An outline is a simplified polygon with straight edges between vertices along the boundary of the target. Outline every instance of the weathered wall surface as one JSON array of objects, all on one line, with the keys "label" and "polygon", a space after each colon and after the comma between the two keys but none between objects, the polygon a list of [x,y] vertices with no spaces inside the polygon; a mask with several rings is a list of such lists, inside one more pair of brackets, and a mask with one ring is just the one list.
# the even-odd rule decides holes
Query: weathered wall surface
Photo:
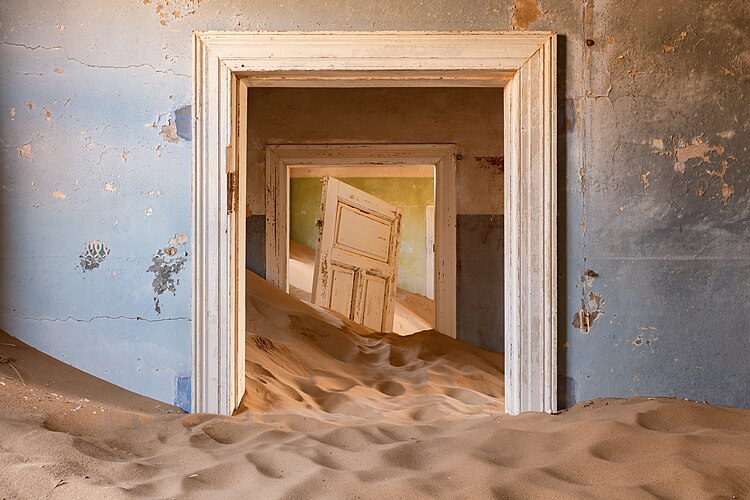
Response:
[{"label": "weathered wall surface", "polygon": [[[427,243],[426,206],[434,204],[434,178],[352,178],[338,177],[344,182],[394,205],[402,209],[402,224],[398,274],[398,287],[413,293],[425,295],[427,275]],[[290,180],[290,239],[303,244],[313,249],[317,249],[318,227],[316,222],[321,216],[322,183],[320,178],[295,178]]]},{"label": "weathered wall surface", "polygon": [[189,308],[190,147],[185,108],[190,102],[190,32],[194,29],[363,30],[555,30],[560,34],[559,137],[560,211],[560,369],[564,400],[569,403],[599,396],[670,395],[750,407],[750,221],[750,97],[749,4],[742,0],[515,0],[415,1],[411,0],[313,1],[160,0],[123,2],[76,1],[0,3],[0,58],[4,69],[0,93],[0,328],[95,374],[166,401],[180,400],[179,391],[189,373],[190,339]]},{"label": "weathered wall surface", "polygon": [[456,144],[462,157],[457,163],[457,213],[462,214],[499,214],[503,212],[503,193],[502,149],[503,145],[502,90],[489,88],[413,88],[317,89],[251,88],[248,101],[250,129],[248,144],[248,214],[265,215],[265,148],[267,144],[443,143]]}]

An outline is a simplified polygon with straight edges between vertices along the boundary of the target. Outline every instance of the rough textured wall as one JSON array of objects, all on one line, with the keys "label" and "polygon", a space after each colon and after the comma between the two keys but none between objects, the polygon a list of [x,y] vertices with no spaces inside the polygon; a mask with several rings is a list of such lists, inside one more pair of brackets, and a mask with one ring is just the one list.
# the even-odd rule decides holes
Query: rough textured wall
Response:
[{"label": "rough textured wall", "polygon": [[384,88],[337,89],[317,88],[294,89],[281,88],[250,88],[248,101],[250,130],[248,145],[248,214],[265,215],[265,145],[270,144],[441,143],[456,144],[461,157],[457,162],[457,213],[462,214],[498,214],[503,212],[503,185],[502,153],[503,143],[502,90],[498,88]]},{"label": "rough textured wall", "polygon": [[[402,209],[402,221],[401,242],[399,255],[398,286],[410,292],[424,295],[426,290],[427,270],[426,206],[434,204],[434,182],[432,178],[338,178],[344,182],[394,205]],[[321,216],[321,204],[322,186],[320,178],[296,178],[290,180],[290,238],[311,248],[317,248],[318,229],[316,222]]]},{"label": "rough textured wall", "polygon": [[[190,32],[194,29],[361,30],[554,30],[559,33],[560,357],[561,386],[567,403],[599,396],[670,395],[750,407],[750,296],[749,49],[750,4],[742,0],[477,0],[424,2],[412,0],[310,1],[167,0],[106,2],[83,0],[74,3],[17,1],[0,3],[0,58],[4,68],[0,94],[0,327],[40,348],[107,379],[168,401],[179,400],[177,376],[189,374],[189,256],[168,254],[171,240],[184,233],[190,239],[190,135],[183,125],[190,100]],[[161,276],[164,264],[149,271],[159,252],[188,260],[176,275],[174,296]],[[155,312],[154,297],[160,298],[161,315]]]}]

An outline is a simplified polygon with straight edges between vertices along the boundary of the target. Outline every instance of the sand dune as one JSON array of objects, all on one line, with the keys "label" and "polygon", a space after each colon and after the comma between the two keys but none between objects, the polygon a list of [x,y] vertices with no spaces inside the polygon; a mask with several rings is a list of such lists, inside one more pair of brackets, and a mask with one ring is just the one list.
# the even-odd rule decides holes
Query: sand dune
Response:
[{"label": "sand dune", "polygon": [[0,363],[0,498],[592,498],[746,498],[750,496],[750,411],[671,399],[594,400],[557,415],[528,414],[510,418],[502,413],[502,372],[498,355],[479,351],[430,331],[407,337],[375,334],[332,314],[287,296],[253,275],[248,275],[248,389],[240,413],[233,417],[179,414],[178,410],[102,382],[28,348],[11,338],[0,334],[1,354],[10,357],[26,385],[7,363]]}]

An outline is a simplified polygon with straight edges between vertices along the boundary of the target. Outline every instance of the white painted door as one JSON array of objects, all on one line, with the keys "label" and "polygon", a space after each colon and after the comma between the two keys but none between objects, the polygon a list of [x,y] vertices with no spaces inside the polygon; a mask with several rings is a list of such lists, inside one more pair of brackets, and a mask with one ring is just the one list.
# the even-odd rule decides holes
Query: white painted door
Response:
[{"label": "white painted door", "polygon": [[401,231],[402,214],[400,209],[334,178],[324,177],[323,183],[320,224],[312,293],[314,303],[334,310],[361,324],[382,332],[392,332]]}]

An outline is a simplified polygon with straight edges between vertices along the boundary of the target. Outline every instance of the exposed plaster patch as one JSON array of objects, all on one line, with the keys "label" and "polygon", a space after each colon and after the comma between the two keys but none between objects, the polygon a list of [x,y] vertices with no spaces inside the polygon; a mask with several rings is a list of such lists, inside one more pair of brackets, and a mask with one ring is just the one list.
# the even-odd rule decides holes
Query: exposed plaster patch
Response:
[{"label": "exposed plaster patch", "polygon": [[149,207],[144,212],[147,217],[150,217],[153,213],[153,209]]},{"label": "exposed plaster patch", "polygon": [[733,185],[728,185],[728,184],[724,182],[721,187],[721,198],[724,202],[728,201],[735,192],[735,189]]},{"label": "exposed plaster patch", "polygon": [[169,241],[169,245],[183,245],[187,243],[188,237],[186,233],[178,233],[180,234],[175,234],[175,236]]},{"label": "exposed plaster patch", "polygon": [[721,192],[720,197],[722,201],[727,202],[735,192],[734,186],[727,184],[725,180],[728,167],[728,160],[722,160],[721,165],[722,166],[721,170],[710,170],[708,168],[705,172],[710,176],[720,178],[722,183],[721,186]]},{"label": "exposed plaster patch", "polygon": [[730,139],[734,137],[735,135],[735,130],[723,130],[725,131],[718,132],[716,135],[722,138],[726,139]]},{"label": "exposed plaster patch", "polygon": [[582,290],[581,309],[575,313],[572,321],[572,325],[583,333],[588,334],[596,320],[600,318],[604,313],[603,309],[604,301],[600,293],[588,289],[592,287],[594,281],[599,275],[594,270],[587,269],[581,276]]},{"label": "exposed plaster patch", "polygon": [[118,190],[112,183],[108,182],[104,184],[104,190],[110,192],[116,193]]},{"label": "exposed plaster patch", "polygon": [[[673,152],[662,148],[655,148],[653,139],[651,144],[657,154],[661,156],[673,156],[675,161],[673,166],[675,173],[684,174],[688,166],[697,166],[720,163],[722,169],[710,168],[699,169],[695,176],[706,175],[720,179],[720,190],[716,196],[723,202],[727,202],[735,194],[735,188],[727,179],[731,161],[735,161],[735,156],[725,154],[725,148],[720,144],[711,144],[703,139],[702,135],[687,141],[681,140],[676,143]],[[694,191],[697,196],[704,196],[707,188],[705,180],[698,178],[698,184]],[[722,138],[732,137],[735,132],[731,130],[717,133]]]},{"label": "exposed plaster patch", "polygon": [[31,142],[21,145],[16,148],[20,155],[24,158],[29,160],[33,160],[34,156],[32,151],[32,147]]},{"label": "exposed plaster patch", "polygon": [[177,134],[177,127],[175,122],[170,118],[166,124],[161,127],[160,135],[164,141],[171,143],[179,143],[180,138]]},{"label": "exposed plaster patch", "polygon": [[14,107],[12,107],[10,111],[10,116],[11,120],[14,120],[16,116],[16,108]]},{"label": "exposed plaster patch", "polygon": [[512,11],[512,26],[514,30],[520,30],[524,31],[528,30],[531,25],[542,17],[543,13],[538,8],[537,0],[514,0]]},{"label": "exposed plaster patch", "polygon": [[[641,349],[641,355],[645,355],[646,351],[643,348],[648,348],[652,354],[655,353],[655,343],[659,337],[652,333],[647,336],[646,338],[646,334],[642,331],[632,342],[634,352],[637,349]],[[650,327],[645,328],[643,327],[639,327],[639,330],[656,330],[656,328]]]},{"label": "exposed plaster patch", "polygon": [[80,266],[83,272],[90,271],[99,267],[99,266],[106,258],[109,255],[110,251],[106,244],[99,240],[93,240],[87,243],[86,243],[84,252],[79,256],[80,260]]},{"label": "exposed plaster patch", "polygon": [[651,173],[650,171],[647,171],[643,173],[642,172],[641,177],[644,189],[648,188],[650,185],[649,177]]},{"label": "exposed plaster patch", "polygon": [[[170,22],[185,16],[194,14],[198,5],[200,4],[201,0],[160,0],[155,3],[155,12],[158,16],[159,22],[162,26],[167,26]],[[152,0],[144,1],[144,5],[148,5],[152,3]]]},{"label": "exposed plaster patch", "polygon": [[43,107],[45,119],[47,121],[51,120],[53,116],[53,114],[52,110],[45,106],[46,107]]},{"label": "exposed plaster patch", "polygon": [[35,106],[35,105],[32,101],[28,100],[24,102],[25,105],[29,110],[33,110]]},{"label": "exposed plaster patch", "polygon": [[711,162],[711,154],[713,153],[718,155],[723,154],[724,150],[723,146],[719,145],[712,145],[703,141],[702,135],[694,138],[691,142],[680,141],[674,151],[675,159],[674,171],[684,173],[688,161],[695,159],[701,160],[698,163]]},{"label": "exposed plaster patch", "polygon": [[686,38],[688,34],[687,31],[682,31],[679,35],[677,39],[675,39],[672,43],[663,45],[663,51],[666,53],[673,53],[676,49],[680,47],[682,43]]},{"label": "exposed plaster patch", "polygon": [[161,314],[161,309],[160,296],[167,291],[169,291],[176,295],[176,289],[180,282],[177,276],[184,268],[188,259],[188,253],[182,248],[187,242],[187,235],[183,234],[176,234],[169,242],[165,248],[159,249],[152,259],[152,264],[146,271],[154,273],[154,278],[152,284],[154,292],[154,309],[157,314]]},{"label": "exposed plaster patch", "polygon": [[55,67],[53,71],[58,74],[64,74],[64,69],[60,67]]},{"label": "exposed plaster patch", "polygon": [[59,190],[56,190],[51,193],[53,197],[59,200],[63,200],[67,197],[66,196],[63,192]]},{"label": "exposed plaster patch", "polygon": [[651,145],[654,149],[663,151],[665,147],[664,142],[662,139],[657,138],[653,138],[650,142]]}]

